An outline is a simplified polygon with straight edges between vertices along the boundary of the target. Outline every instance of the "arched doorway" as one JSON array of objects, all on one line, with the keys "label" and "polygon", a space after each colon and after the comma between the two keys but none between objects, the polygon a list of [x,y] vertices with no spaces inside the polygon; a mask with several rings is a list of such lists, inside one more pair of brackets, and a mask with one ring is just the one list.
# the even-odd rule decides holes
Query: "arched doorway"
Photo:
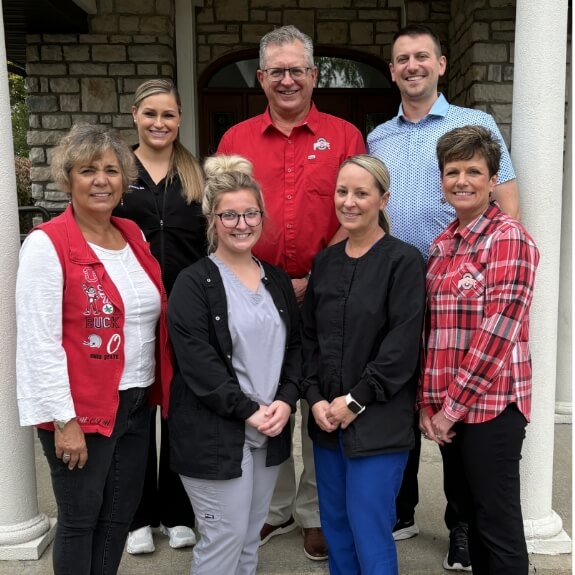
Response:
[{"label": "arched doorway", "polygon": [[[365,137],[375,126],[397,114],[400,99],[399,92],[391,80],[388,67],[384,61],[374,56],[356,51],[317,46],[314,57],[318,70],[318,81],[313,98],[319,110],[346,119],[358,127]],[[199,130],[200,144],[200,155],[203,157],[214,153],[223,134],[232,125],[263,112],[267,103],[263,92],[256,78],[256,71],[258,67],[258,49],[251,49],[228,54],[210,65],[201,76],[199,84],[199,110],[201,110]]]}]

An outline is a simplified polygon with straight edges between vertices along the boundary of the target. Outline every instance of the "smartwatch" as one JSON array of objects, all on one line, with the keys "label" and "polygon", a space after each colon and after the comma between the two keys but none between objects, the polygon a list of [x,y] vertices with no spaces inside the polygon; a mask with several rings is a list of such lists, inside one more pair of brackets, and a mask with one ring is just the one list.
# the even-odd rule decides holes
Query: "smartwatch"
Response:
[{"label": "smartwatch", "polygon": [[365,406],[360,405],[352,396],[350,392],[345,397],[347,408],[353,413],[357,415],[361,414],[365,409]]}]

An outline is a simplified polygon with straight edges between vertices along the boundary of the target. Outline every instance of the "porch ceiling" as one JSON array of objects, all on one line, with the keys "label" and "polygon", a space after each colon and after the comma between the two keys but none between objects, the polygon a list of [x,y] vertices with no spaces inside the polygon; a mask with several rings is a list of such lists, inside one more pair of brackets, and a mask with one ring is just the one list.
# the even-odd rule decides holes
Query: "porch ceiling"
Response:
[{"label": "porch ceiling", "polygon": [[2,0],[7,59],[21,73],[25,70],[26,60],[26,34],[45,33],[55,34],[62,33],[88,33],[87,14],[71,0]]}]

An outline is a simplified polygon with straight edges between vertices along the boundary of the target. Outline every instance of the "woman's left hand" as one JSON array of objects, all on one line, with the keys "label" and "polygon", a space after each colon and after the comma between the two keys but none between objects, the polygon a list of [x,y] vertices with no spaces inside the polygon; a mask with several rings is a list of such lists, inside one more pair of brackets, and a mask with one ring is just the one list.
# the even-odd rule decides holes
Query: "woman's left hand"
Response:
[{"label": "woman's left hand", "polygon": [[432,416],[431,421],[434,433],[434,440],[441,445],[445,443],[451,443],[453,438],[456,434],[452,429],[455,422],[448,419],[445,415],[443,409]]},{"label": "woman's left hand", "polygon": [[344,429],[346,428],[354,421],[358,414],[353,413],[347,406],[345,396],[339,396],[332,400],[329,408],[326,412],[326,416],[329,422]]},{"label": "woman's left hand", "polygon": [[266,421],[257,428],[259,432],[269,437],[274,437],[280,434],[288,421],[291,413],[291,406],[285,402],[280,400],[276,400],[266,408],[265,415]]}]

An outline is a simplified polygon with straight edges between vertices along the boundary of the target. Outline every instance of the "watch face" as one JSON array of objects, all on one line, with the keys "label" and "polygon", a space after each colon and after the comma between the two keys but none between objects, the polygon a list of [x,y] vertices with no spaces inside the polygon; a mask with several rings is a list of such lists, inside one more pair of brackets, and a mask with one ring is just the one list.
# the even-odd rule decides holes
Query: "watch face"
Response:
[{"label": "watch face", "polygon": [[347,405],[350,410],[355,414],[357,414],[361,411],[361,407],[358,403],[354,401],[350,401],[348,405]]}]

